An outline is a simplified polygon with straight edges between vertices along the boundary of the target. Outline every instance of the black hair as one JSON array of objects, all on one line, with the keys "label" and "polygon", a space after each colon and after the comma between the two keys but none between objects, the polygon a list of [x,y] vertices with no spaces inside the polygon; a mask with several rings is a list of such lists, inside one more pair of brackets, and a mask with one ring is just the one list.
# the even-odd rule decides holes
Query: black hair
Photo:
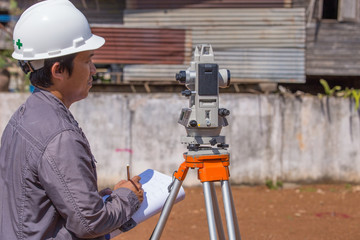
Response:
[{"label": "black hair", "polygon": [[53,83],[51,80],[51,74],[52,76],[51,70],[52,66],[57,62],[59,62],[60,63],[59,70],[64,71],[64,70],[68,72],[70,76],[71,76],[73,69],[73,61],[76,55],[76,53],[72,54],[50,59],[45,59],[44,63],[44,67],[35,71],[30,73],[30,81],[33,86],[47,88],[53,85]]}]

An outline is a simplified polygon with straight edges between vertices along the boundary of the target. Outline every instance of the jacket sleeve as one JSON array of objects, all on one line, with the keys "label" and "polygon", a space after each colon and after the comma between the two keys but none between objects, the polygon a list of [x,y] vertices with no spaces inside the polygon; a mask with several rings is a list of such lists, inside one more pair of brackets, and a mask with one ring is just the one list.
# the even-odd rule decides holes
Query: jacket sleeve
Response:
[{"label": "jacket sleeve", "polygon": [[140,204],[136,196],[131,190],[123,188],[115,190],[112,194],[112,201],[104,203],[97,189],[96,171],[94,161],[89,147],[86,140],[79,134],[73,131],[66,131],[57,135],[47,146],[38,167],[39,179],[48,196],[59,213],[65,220],[66,224],[66,228],[80,238],[91,238],[101,236],[119,227],[124,223],[129,220],[138,208]]}]

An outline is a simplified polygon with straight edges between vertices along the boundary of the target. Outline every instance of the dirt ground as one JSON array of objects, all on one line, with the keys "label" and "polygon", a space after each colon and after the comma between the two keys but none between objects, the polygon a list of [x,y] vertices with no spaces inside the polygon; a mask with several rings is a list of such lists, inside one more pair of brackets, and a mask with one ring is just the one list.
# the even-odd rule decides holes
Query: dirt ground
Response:
[{"label": "dirt ground", "polygon": [[[342,184],[340,185],[318,185],[286,186],[279,190],[270,190],[264,186],[251,187],[237,186],[232,186],[234,199],[242,240],[298,240],[360,240],[360,186]],[[201,187],[185,188],[186,195],[185,200],[175,205],[168,220],[161,239],[171,240],[184,239],[194,239],[198,240],[209,239],[206,214],[204,203],[203,192]],[[149,239],[158,219],[159,213],[130,231],[122,234],[114,239],[119,240]],[[218,186],[216,189],[221,211],[222,207],[221,190]],[[224,222],[224,213],[222,217]]]}]

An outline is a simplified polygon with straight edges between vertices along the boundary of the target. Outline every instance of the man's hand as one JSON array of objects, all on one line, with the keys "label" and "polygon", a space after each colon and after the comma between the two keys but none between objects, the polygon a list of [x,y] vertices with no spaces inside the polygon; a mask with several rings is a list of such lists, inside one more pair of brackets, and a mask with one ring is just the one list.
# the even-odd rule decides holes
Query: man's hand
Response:
[{"label": "man's hand", "polygon": [[142,188],[142,184],[139,182],[141,178],[139,177],[141,176],[134,176],[131,180],[127,181],[126,180],[122,180],[115,185],[114,190],[115,190],[119,188],[127,188],[134,192],[140,202],[140,204],[143,200],[143,194],[144,192]]},{"label": "man's hand", "polygon": [[106,195],[111,195],[112,191],[110,188],[106,188],[102,190],[99,192],[100,197],[101,196],[102,197]]}]

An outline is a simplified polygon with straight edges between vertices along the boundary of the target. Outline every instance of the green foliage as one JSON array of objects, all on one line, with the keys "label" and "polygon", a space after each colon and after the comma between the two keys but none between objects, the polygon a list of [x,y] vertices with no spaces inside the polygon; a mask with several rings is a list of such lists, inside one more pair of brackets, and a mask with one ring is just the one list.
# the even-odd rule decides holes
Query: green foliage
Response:
[{"label": "green foliage", "polygon": [[[333,96],[337,97],[350,98],[354,99],[355,103],[355,110],[359,109],[360,105],[360,89],[346,88],[343,91],[341,87],[342,86],[336,86],[332,88],[330,88],[326,80],[322,79],[320,79],[320,84],[323,86],[325,95],[328,96]],[[324,96],[322,94],[318,94],[318,96],[320,99]]]},{"label": "green foliage", "polygon": [[276,181],[275,183],[271,180],[266,180],[265,184],[268,189],[272,190],[276,190],[283,187],[283,183],[280,181]]},{"label": "green foliage", "polygon": [[10,10],[13,10],[18,8],[18,6],[17,1],[13,0],[10,0]]},{"label": "green foliage", "polygon": [[21,10],[18,6],[18,4],[16,0],[10,0],[10,3],[9,10],[12,15],[19,15],[21,14]]},{"label": "green foliage", "polygon": [[0,51],[0,69],[6,68],[7,67],[16,61],[13,58],[12,60],[11,53],[12,55],[12,50],[6,49],[8,50],[4,50]]},{"label": "green foliage", "polygon": [[322,79],[320,79],[320,82],[323,87],[324,87],[325,95],[329,96],[333,96],[336,91],[340,91],[341,89],[341,87],[340,86],[336,86],[332,88],[330,88],[326,80]]},{"label": "green foliage", "polygon": [[352,189],[352,185],[350,184],[345,184],[345,188],[347,191],[351,191]]},{"label": "green foliage", "polygon": [[353,89],[352,90],[352,96],[355,100],[355,109],[358,109],[359,107],[360,95],[360,91],[358,88],[357,90]]},{"label": "green foliage", "polygon": [[[2,69],[10,66],[14,64],[16,64],[16,60],[14,60],[11,56],[13,49],[6,49],[0,51],[0,69]],[[21,10],[19,8],[16,0],[10,0],[10,2],[9,11],[11,15],[19,15],[21,14]],[[2,37],[6,38],[4,40],[9,43],[10,46],[12,46],[12,31],[8,28],[7,28],[3,25],[1,25],[1,27],[4,31],[5,35]]]},{"label": "green foliage", "polygon": [[301,189],[300,187],[300,192],[315,192],[318,190],[316,188],[312,187],[302,187]]}]

